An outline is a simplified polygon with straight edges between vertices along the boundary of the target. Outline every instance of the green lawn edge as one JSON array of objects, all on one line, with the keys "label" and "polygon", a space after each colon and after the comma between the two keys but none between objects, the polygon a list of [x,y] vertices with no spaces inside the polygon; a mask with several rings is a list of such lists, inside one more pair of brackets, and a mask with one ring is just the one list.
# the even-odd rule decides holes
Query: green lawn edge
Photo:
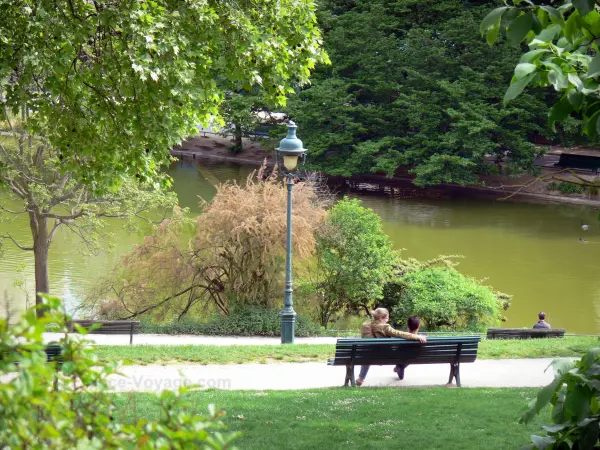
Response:
[{"label": "green lawn edge", "polygon": [[[272,363],[283,362],[324,362],[335,353],[335,344],[296,344],[294,345],[251,345],[225,346],[203,345],[149,345],[115,346],[96,345],[95,350],[101,362],[124,360],[134,364],[173,364],[177,363],[218,364]],[[510,359],[533,358],[578,357],[589,349],[600,345],[598,337],[567,337],[562,339],[497,340],[483,340],[479,345],[478,359]]]}]

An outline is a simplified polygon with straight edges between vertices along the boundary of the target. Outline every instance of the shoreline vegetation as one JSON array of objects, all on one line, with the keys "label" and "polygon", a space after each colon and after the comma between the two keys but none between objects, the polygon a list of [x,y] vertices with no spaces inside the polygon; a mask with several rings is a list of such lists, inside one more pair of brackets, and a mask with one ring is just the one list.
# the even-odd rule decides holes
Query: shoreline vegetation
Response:
[{"label": "shoreline vegetation", "polygon": [[[294,345],[255,345],[233,346],[198,345],[145,345],[123,346],[94,345],[100,363],[106,363],[121,359],[129,364],[171,364],[192,363],[205,365],[210,364],[288,363],[311,362],[324,362],[335,353],[335,344],[296,344]],[[478,359],[504,359],[578,357],[588,350],[600,344],[598,337],[567,337],[560,339],[498,340],[484,340],[479,343]]]},{"label": "shoreline vegetation", "polygon": [[[507,198],[518,201],[526,201],[576,204],[596,207],[600,206],[600,197],[586,198],[578,195],[570,196],[547,190],[543,181],[536,181],[536,177],[531,175],[523,175],[518,178],[496,176],[492,177],[482,177],[481,181],[486,185],[465,185],[447,184],[425,187],[418,187],[412,184],[414,178],[409,175],[389,177],[379,174],[366,174],[348,178],[329,176],[332,180],[347,183],[351,186],[361,184],[374,184],[380,188],[410,185],[415,188],[426,191],[449,190],[454,194],[462,194],[491,197],[496,200],[503,200]],[[233,145],[232,139],[217,135],[198,134],[190,137],[180,145],[170,150],[171,155],[177,158],[198,160],[207,159],[239,164],[260,166],[266,159],[268,165],[273,165],[273,153],[264,149],[260,142],[244,138],[243,150],[235,155],[229,148]],[[541,176],[560,171],[543,167]],[[270,142],[267,147],[273,147],[276,143]]]}]

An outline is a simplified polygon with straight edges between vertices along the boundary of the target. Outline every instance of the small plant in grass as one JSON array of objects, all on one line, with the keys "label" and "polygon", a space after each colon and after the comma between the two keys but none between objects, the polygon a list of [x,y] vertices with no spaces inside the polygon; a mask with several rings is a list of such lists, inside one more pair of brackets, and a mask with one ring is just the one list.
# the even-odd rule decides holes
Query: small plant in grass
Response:
[{"label": "small plant in grass", "polygon": [[[0,447],[14,449],[171,449],[198,448],[222,449],[231,448],[231,444],[238,434],[222,432],[225,427],[220,419],[223,413],[210,407],[208,416],[190,415],[185,411],[189,406],[181,395],[191,388],[182,388],[177,392],[165,391],[159,396],[160,414],[156,421],[142,419],[133,424],[119,423],[109,390],[108,375],[117,374],[116,362],[100,364],[93,348],[84,338],[65,335],[58,343],[62,348],[62,363],[48,362],[42,337],[46,326],[52,323],[59,325],[61,332],[65,332],[69,317],[60,313],[61,303],[57,298],[43,296],[44,317],[36,319],[35,308],[26,312],[21,321],[8,327],[8,320],[0,319],[0,437]],[[85,334],[85,329],[79,328],[80,333]]]},{"label": "small plant in grass", "polygon": [[565,449],[588,450],[600,448],[599,440],[600,432],[600,347],[588,350],[579,361],[573,362],[566,360],[555,360],[552,364],[555,375],[554,380],[539,392],[536,399],[532,401],[529,409],[520,419],[520,423],[528,423],[546,406],[550,404],[552,408],[551,419],[551,425],[544,426],[544,435],[531,435],[532,443],[525,448],[542,450],[549,449]]}]

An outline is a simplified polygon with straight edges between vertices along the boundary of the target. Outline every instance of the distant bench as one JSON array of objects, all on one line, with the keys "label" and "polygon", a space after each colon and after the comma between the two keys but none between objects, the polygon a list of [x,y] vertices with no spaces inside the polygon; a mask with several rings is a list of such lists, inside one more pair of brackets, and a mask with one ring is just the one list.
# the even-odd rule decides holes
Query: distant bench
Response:
[{"label": "distant bench", "polygon": [[571,168],[583,170],[589,170],[595,173],[598,173],[598,169],[600,169],[600,157],[593,156],[589,155],[581,155],[575,154],[561,153],[558,161],[555,165],[559,167],[567,168]]},{"label": "distant bench", "polygon": [[[61,345],[56,343],[47,344],[44,350],[46,354],[46,362],[56,362],[59,367],[62,365],[63,361],[62,355],[63,349]],[[3,354],[0,354],[0,361],[4,358]],[[16,349],[17,352],[22,350]]]},{"label": "distant bench", "polygon": [[337,366],[346,366],[346,373],[344,386],[355,385],[354,366],[359,365],[388,365],[433,364],[450,363],[450,369],[449,384],[455,377],[457,386],[461,387],[460,376],[460,364],[475,362],[480,336],[472,336],[456,337],[428,337],[427,343],[422,344],[418,342],[397,338],[360,339],[355,338],[337,339],[335,357],[328,360],[328,365]]},{"label": "distant bench", "polygon": [[88,332],[91,334],[129,334],[130,338],[130,345],[132,344],[133,334],[139,334],[140,330],[140,322],[138,321],[119,320],[111,321],[85,320],[74,320],[69,322],[68,327],[69,332],[77,332],[73,324],[77,324],[84,328],[88,329],[95,324],[99,324],[101,326]]},{"label": "distant bench", "polygon": [[487,339],[519,339],[542,338],[563,338],[566,330],[562,328],[548,329],[538,328],[540,329],[504,328],[488,328],[487,333]]}]

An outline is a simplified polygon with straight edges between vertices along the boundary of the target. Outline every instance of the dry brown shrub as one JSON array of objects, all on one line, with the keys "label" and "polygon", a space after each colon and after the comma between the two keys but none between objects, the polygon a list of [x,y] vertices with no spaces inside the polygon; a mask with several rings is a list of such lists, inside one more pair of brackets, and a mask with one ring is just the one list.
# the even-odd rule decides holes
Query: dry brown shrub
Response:
[{"label": "dry brown shrub", "polygon": [[[264,165],[259,172],[251,174],[244,185],[224,184],[218,186],[216,196],[209,202],[203,202],[201,215],[195,219],[196,231],[194,239],[184,245],[182,235],[187,220],[179,211],[158,226],[153,235],[147,237],[126,256],[110,278],[97,286],[86,302],[86,308],[93,316],[109,315],[113,318],[131,318],[141,316],[150,316],[160,321],[179,319],[186,315],[197,315],[218,312],[228,314],[235,306],[254,305],[269,306],[281,301],[283,289],[287,225],[287,190],[284,183],[273,175],[264,179]],[[315,193],[314,184],[297,181],[293,191],[293,252],[296,259],[309,258],[315,248],[314,232],[325,215],[325,209],[328,199],[322,200]]]}]

